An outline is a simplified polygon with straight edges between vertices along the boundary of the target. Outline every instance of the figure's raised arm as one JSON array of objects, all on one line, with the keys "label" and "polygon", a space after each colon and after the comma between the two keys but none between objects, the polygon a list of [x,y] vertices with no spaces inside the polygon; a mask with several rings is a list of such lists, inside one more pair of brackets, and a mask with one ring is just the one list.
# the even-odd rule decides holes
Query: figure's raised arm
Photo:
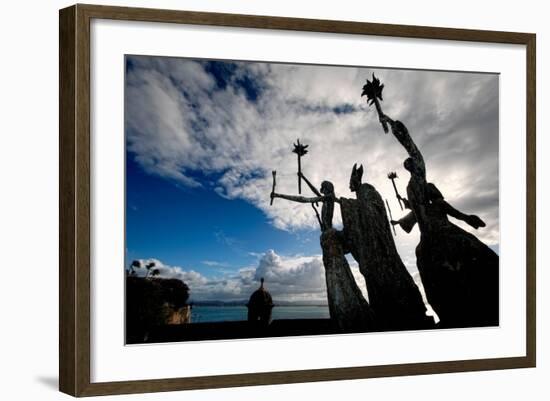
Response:
[{"label": "figure's raised arm", "polygon": [[425,169],[425,163],[422,155],[420,151],[410,135],[406,126],[402,122],[393,120],[383,113],[380,117],[381,121],[385,121],[386,123],[390,125],[393,134],[399,142],[405,149],[409,155],[413,160],[418,169],[418,173],[422,174],[424,178],[426,174]]},{"label": "figure's raised arm", "polygon": [[308,197],[289,195],[275,193],[272,193],[271,196],[273,198],[279,198],[300,203],[312,203],[323,202],[326,198],[323,196],[312,197]]},{"label": "figure's raised arm", "polygon": [[311,182],[302,174],[304,173],[298,172],[298,176],[305,181],[308,186],[313,193],[319,197],[323,196]]},{"label": "figure's raised arm", "polygon": [[383,99],[382,94],[384,86],[380,81],[373,73],[372,77],[372,81],[368,80],[364,86],[361,96],[367,96],[367,101],[369,106],[374,104],[381,124],[386,134],[388,131],[388,125],[390,126],[393,134],[400,143],[407,151],[415,166],[413,173],[421,178],[425,179],[425,165],[423,157],[418,148],[410,136],[407,129],[404,124],[399,121],[395,121],[386,115],[384,113],[380,104]]}]

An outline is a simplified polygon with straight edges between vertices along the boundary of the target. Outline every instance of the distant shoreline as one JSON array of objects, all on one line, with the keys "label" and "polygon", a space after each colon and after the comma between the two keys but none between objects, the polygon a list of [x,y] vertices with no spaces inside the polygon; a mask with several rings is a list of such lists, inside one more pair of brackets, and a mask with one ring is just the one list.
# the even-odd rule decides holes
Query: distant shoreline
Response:
[{"label": "distant shoreline", "polygon": [[[203,306],[205,305],[194,306],[190,308],[191,310],[191,323],[202,322],[244,321],[248,321],[248,309],[245,305]],[[272,320],[283,319],[325,319],[330,318],[329,306],[319,306],[309,305],[305,306],[287,305],[278,306],[276,304],[272,309]]]},{"label": "distant shoreline", "polygon": [[[232,303],[212,301],[192,301],[188,304],[194,307],[196,306],[223,307],[240,307],[247,306],[247,302],[239,303]],[[274,307],[328,307],[328,304],[303,304],[283,303],[279,303],[274,300]]]}]

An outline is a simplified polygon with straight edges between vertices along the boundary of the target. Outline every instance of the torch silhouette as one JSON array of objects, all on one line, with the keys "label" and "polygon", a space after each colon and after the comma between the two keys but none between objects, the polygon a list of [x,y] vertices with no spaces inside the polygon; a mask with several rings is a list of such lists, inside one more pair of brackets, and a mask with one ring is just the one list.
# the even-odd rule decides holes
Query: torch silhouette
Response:
[{"label": "torch silhouette", "polygon": [[[274,169],[272,172],[272,190],[271,194],[273,195],[275,193],[276,185],[276,172]],[[274,198],[272,195],[270,202],[270,206],[274,204],[273,203]]]},{"label": "torch silhouette", "polygon": [[383,113],[380,105],[380,101],[383,101],[382,93],[384,86],[383,84],[380,84],[380,80],[374,76],[373,72],[372,78],[372,82],[367,79],[367,83],[363,87],[363,91],[361,96],[367,96],[367,101],[369,105],[375,104],[376,109],[378,113],[380,122],[381,122],[383,129],[386,134],[388,133],[388,129],[387,122],[382,119]]},{"label": "torch silhouette", "polygon": [[298,139],[296,144],[292,144],[294,145],[293,153],[297,153],[298,167],[298,193],[301,194],[301,157],[307,154],[308,153],[307,149],[309,145],[305,145],[300,143],[299,139]]},{"label": "torch silhouette", "polygon": [[389,214],[390,224],[390,225],[392,228],[394,235],[395,237],[396,235],[396,233],[395,226],[390,222],[393,221],[393,217],[392,214],[391,209],[387,200],[386,198],[385,201]]},{"label": "torch silhouette", "polygon": [[392,182],[396,197],[401,208],[401,210],[403,210],[402,199],[398,192],[394,179],[398,178],[396,172],[390,172],[387,177],[392,181]]}]

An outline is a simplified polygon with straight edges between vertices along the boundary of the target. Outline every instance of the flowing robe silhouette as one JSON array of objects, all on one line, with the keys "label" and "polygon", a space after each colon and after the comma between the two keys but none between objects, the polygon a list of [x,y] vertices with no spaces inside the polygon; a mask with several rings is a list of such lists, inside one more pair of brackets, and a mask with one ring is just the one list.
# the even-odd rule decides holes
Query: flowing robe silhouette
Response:
[{"label": "flowing robe silhouette", "polygon": [[477,238],[449,221],[448,215],[464,221],[476,228],[486,225],[477,216],[463,214],[447,203],[435,185],[427,183],[424,159],[404,124],[384,116],[385,121],[389,122],[393,134],[410,156],[405,162],[405,167],[411,174],[407,187],[407,196],[412,215],[406,216],[398,222],[408,233],[417,222],[420,232],[420,242],[416,249],[417,264],[428,301],[439,317],[441,327],[466,327],[499,325],[499,256]]},{"label": "flowing robe silhouette", "polygon": [[413,279],[403,263],[397,251],[386,212],[385,205],[380,195],[372,185],[365,183],[355,188],[357,199],[351,199],[341,198],[341,210],[345,237],[351,253],[359,265],[360,270],[365,279],[368,293],[369,303],[375,315],[378,330],[397,330],[429,328],[433,326],[433,319],[426,316],[426,308],[419,290]]},{"label": "flowing robe silhouette", "polygon": [[341,332],[368,331],[372,331],[376,329],[375,320],[375,316],[372,309],[367,301],[364,297],[355,280],[345,256],[344,243],[344,239],[341,231],[331,228],[322,232],[320,241],[323,257],[323,262],[325,269],[325,277],[326,281],[329,310],[331,318]]}]

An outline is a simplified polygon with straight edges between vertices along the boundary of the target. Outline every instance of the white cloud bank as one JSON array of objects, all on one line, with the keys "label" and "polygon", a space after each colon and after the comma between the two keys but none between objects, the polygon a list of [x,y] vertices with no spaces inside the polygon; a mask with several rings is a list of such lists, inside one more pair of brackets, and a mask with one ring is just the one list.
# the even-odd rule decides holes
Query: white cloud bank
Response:
[{"label": "white cloud bank", "polygon": [[[156,263],[154,268],[159,269],[159,277],[180,279],[190,287],[191,301],[215,300],[233,301],[238,300],[247,300],[250,296],[259,286],[260,278],[264,277],[266,289],[272,294],[274,301],[307,302],[315,302],[326,303],[327,298],[325,277],[322,259],[321,255],[284,257],[271,250],[269,250],[259,258],[257,266],[245,267],[235,272],[225,274],[219,277],[207,277],[197,271],[176,266],[170,266],[157,259],[140,259],[142,267],[151,262]],[[358,285],[366,296],[366,289],[363,278],[358,269],[357,265],[353,264],[351,268]],[[138,276],[145,276],[147,270],[143,267],[136,269]]]},{"label": "white cloud bank", "polygon": [[[189,187],[209,186],[223,197],[243,199],[262,210],[275,227],[286,230],[312,229],[318,226],[311,207],[277,199],[270,208],[271,170],[277,170],[277,192],[296,193],[296,156],[290,151],[297,138],[311,146],[302,163],[304,173],[317,186],[325,179],[333,182],[338,196],[353,197],[348,188],[349,173],[354,162],[362,163],[365,168],[364,180],[373,184],[390,203],[395,218],[401,215],[391,184],[386,176],[389,171],[398,171],[397,183],[403,195],[408,176],[401,164],[407,155],[391,134],[384,135],[373,108],[369,108],[360,96],[362,86],[374,71],[385,85],[383,108],[388,115],[405,123],[426,158],[428,179],[436,184],[449,202],[466,213],[477,213],[488,225],[474,233],[489,245],[499,245],[498,199],[498,75],[373,69],[235,62],[222,85],[208,70],[205,63],[185,59],[135,56],[131,58],[132,66],[128,69],[126,85],[126,128],[128,149],[139,165],[147,172]],[[408,267],[414,267],[414,249],[419,240],[416,228],[410,236],[400,231],[395,241]],[[205,177],[198,181],[192,173],[198,171]],[[334,221],[341,221],[338,209]]]}]

